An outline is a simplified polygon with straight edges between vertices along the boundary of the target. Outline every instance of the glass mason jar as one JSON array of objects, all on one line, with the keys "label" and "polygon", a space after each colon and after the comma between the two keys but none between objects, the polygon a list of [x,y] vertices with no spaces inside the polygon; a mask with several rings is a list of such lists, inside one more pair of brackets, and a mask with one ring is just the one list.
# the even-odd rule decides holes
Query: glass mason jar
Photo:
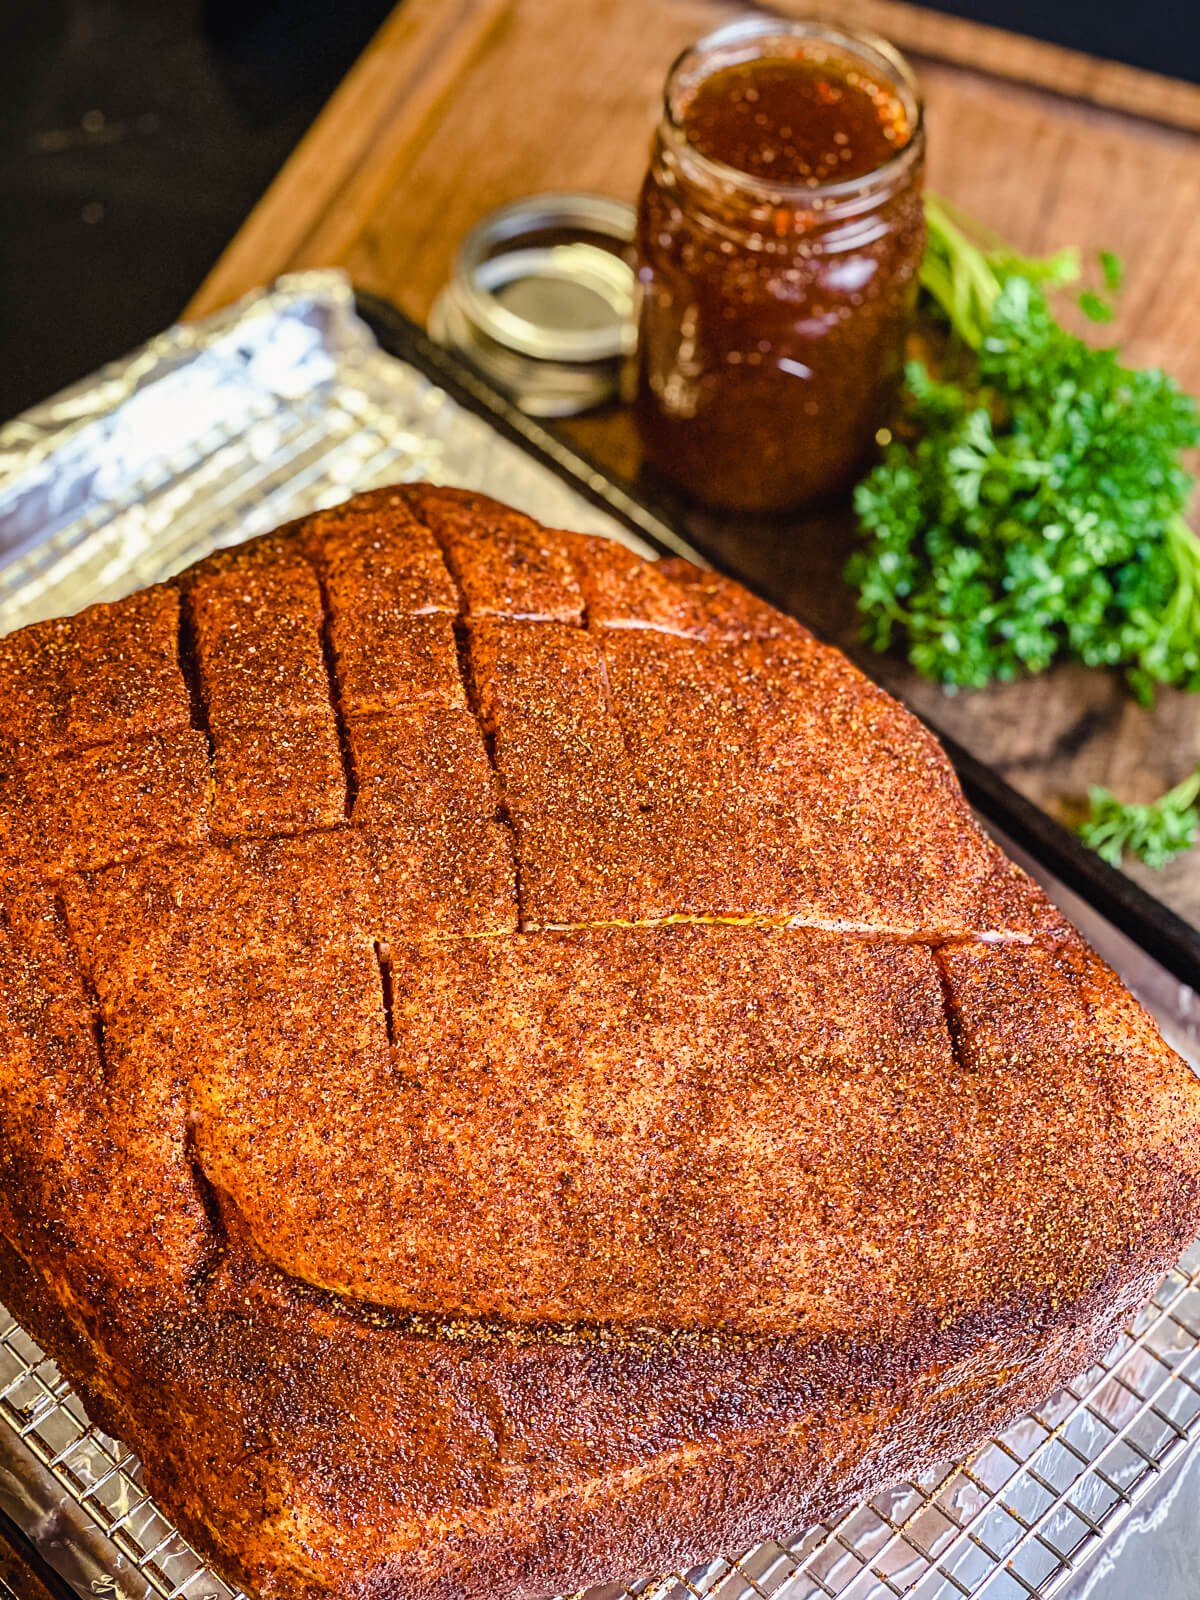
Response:
[{"label": "glass mason jar", "polygon": [[[845,491],[862,471],[896,394],[924,244],[922,103],[915,80],[903,58],[885,42],[815,24],[752,17],[717,29],[679,57],[667,78],[663,111],[640,199],[638,224],[639,332],[638,418],[648,458],[662,472],[705,504],[761,512],[797,507]],[[821,145],[812,164],[803,161],[806,134]],[[879,128],[862,121],[863,107],[879,109]],[[798,89],[787,81],[787,72],[802,73]]]}]

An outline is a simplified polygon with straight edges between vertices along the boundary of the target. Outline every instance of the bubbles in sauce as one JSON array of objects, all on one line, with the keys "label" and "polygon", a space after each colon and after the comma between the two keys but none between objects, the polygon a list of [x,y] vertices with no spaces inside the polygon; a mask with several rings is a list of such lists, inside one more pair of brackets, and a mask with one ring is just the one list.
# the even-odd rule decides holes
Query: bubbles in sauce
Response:
[{"label": "bubbles in sauce", "polygon": [[734,168],[752,178],[781,185],[817,187],[865,176],[885,164],[912,136],[905,105],[895,91],[866,72],[823,52],[751,60],[722,68],[700,82],[681,109],[680,119],[687,141],[699,154]]}]

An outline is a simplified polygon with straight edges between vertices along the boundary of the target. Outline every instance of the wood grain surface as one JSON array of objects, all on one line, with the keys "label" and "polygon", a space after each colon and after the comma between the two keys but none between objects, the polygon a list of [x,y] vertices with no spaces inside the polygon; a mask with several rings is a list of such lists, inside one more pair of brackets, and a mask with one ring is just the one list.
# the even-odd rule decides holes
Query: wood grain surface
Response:
[{"label": "wood grain surface", "polygon": [[[468,228],[495,205],[542,189],[588,189],[633,200],[642,175],[666,69],[679,49],[738,9],[711,0],[590,0],[403,0],[199,291],[190,314],[212,310],[289,269],[334,264],[423,322]],[[1162,365],[1200,393],[1200,89],[888,0],[841,0],[838,20],[886,32],[912,53],[929,107],[929,184],[1024,249],[1111,248],[1126,261],[1126,286],[1114,334],[1134,363]],[[991,691],[949,697],[892,662],[880,661],[877,674],[1051,812],[1067,821],[1078,814],[1089,783],[1107,783],[1128,799],[1150,799],[1200,761],[1200,697],[1165,693],[1152,714],[1135,705],[1114,676],[1071,669]],[[853,636],[852,604],[839,576],[853,533],[845,512],[767,524],[684,515],[709,551],[835,639]],[[641,470],[636,434],[627,413],[614,410],[573,422],[567,431],[615,472],[635,479]],[[1159,874],[1135,867],[1134,875],[1192,921],[1200,923],[1199,848]],[[786,0],[778,9],[801,15],[803,0]]]}]

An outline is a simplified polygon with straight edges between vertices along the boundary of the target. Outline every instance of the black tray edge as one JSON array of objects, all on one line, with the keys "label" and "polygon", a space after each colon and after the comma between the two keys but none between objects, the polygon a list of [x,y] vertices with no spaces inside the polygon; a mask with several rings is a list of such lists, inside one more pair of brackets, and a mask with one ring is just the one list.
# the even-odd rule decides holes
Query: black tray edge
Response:
[{"label": "black tray edge", "polygon": [[[986,818],[1189,987],[1200,992],[1200,931],[1082,844],[1073,833],[1019,793],[1002,777],[938,728],[928,717],[921,717],[949,754],[968,800]],[[669,515],[640,487],[623,481],[560,434],[521,412],[468,363],[434,342],[414,321],[385,299],[356,290],[357,309],[383,349],[417,367],[458,402],[480,416],[662,554],[679,555],[719,567],[723,565],[680,532]],[[856,662],[870,672],[870,658],[863,652]],[[744,576],[725,567],[731,576],[746,584]]]}]

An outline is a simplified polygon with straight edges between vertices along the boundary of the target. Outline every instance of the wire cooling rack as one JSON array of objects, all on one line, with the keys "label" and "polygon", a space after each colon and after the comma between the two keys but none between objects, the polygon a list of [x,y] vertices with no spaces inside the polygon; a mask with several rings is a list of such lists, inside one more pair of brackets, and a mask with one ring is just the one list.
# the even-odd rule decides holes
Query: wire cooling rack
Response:
[{"label": "wire cooling rack", "polygon": [[[474,485],[527,508],[544,520],[637,540],[418,371],[379,352],[355,315],[348,287],[331,275],[306,275],[205,327],[179,329],[0,433],[0,631],[156,580],[209,550],[374,484],[421,476]],[[897,1486],[841,1519],[694,1570],[591,1590],[587,1600],[882,1600],[1013,1600],[1057,1594],[1200,1433],[1200,1248],[1197,1244],[1168,1277],[1108,1358],[965,1461]],[[130,1600],[240,1600],[198,1557],[147,1494],[137,1458],[89,1424],[81,1403],[34,1341],[0,1307],[0,1505],[81,1596]],[[1196,999],[1156,967],[1148,980],[1161,1018],[1187,1025]],[[1090,925],[1084,930],[1138,987],[1121,962]]]}]

